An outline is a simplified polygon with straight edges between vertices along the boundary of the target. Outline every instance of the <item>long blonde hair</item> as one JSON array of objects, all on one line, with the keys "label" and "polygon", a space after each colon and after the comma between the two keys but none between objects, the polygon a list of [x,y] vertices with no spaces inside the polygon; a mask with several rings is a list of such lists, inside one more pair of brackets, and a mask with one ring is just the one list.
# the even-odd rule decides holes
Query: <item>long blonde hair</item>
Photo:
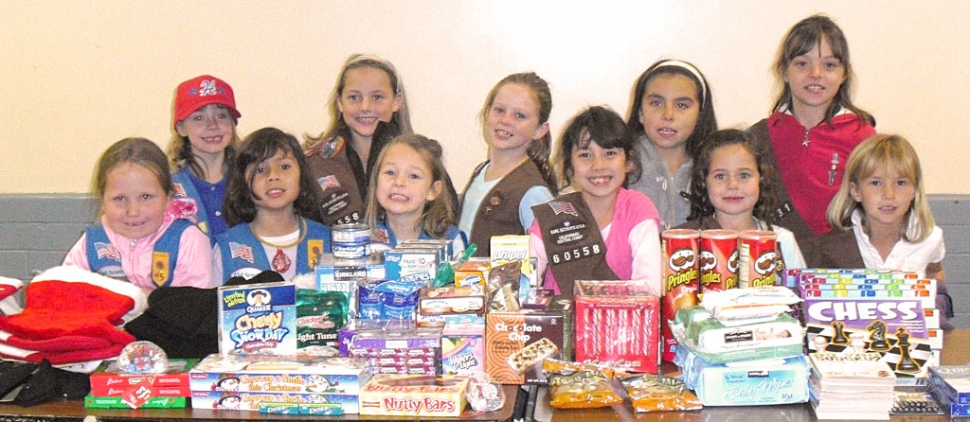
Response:
[{"label": "long blonde hair", "polygon": [[316,137],[305,135],[306,141],[303,147],[308,151],[348,129],[348,126],[344,120],[339,109],[338,102],[345,88],[347,75],[349,71],[360,68],[368,67],[380,70],[388,76],[394,95],[401,95],[402,99],[401,106],[392,116],[391,122],[397,124],[403,134],[409,134],[413,132],[410,120],[406,96],[403,84],[394,65],[384,58],[370,54],[354,54],[347,59],[342,68],[328,102],[328,107],[330,114],[333,118],[328,129]]},{"label": "long blonde hair", "polygon": [[828,207],[827,214],[828,223],[836,230],[849,230],[852,226],[852,216],[855,210],[862,211],[862,225],[866,233],[870,233],[863,206],[852,197],[851,192],[852,183],[859,187],[864,179],[872,175],[878,169],[888,169],[911,180],[915,189],[915,196],[906,215],[907,222],[901,229],[901,239],[913,243],[921,242],[931,234],[935,224],[928,202],[925,197],[921,166],[917,154],[911,144],[903,136],[890,134],[877,134],[860,143],[849,156],[840,189]]}]

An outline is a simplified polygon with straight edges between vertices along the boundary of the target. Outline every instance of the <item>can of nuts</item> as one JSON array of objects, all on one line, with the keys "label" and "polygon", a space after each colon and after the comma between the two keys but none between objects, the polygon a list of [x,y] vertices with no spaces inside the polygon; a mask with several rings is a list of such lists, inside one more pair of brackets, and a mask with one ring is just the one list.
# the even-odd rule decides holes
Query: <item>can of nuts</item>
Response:
[{"label": "can of nuts", "polygon": [[661,248],[663,261],[661,311],[663,338],[663,351],[662,356],[664,361],[673,361],[676,343],[669,328],[669,321],[674,320],[677,310],[681,308],[696,305],[699,286],[698,256],[700,232],[696,230],[682,229],[673,229],[662,232],[662,244]]},{"label": "can of nuts", "polygon": [[741,231],[738,244],[739,258],[739,268],[738,272],[739,286],[743,288],[748,287],[771,286],[776,284],[776,267],[778,263],[777,240],[777,235],[774,231],[754,230]]},{"label": "can of nuts", "polygon": [[700,255],[699,262],[701,282],[701,292],[726,290],[737,287],[738,283],[737,273],[739,264],[738,247],[739,232],[732,230],[703,230],[700,235]]}]

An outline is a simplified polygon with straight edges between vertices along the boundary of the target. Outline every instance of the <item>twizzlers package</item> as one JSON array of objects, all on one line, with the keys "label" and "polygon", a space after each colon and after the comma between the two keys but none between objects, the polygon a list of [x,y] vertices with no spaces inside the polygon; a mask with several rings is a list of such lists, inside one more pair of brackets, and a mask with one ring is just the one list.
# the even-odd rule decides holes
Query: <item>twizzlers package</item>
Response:
[{"label": "twizzlers package", "polygon": [[221,354],[250,354],[295,355],[297,348],[296,313],[296,286],[291,282],[244,285],[218,287],[220,329],[219,350]]}]

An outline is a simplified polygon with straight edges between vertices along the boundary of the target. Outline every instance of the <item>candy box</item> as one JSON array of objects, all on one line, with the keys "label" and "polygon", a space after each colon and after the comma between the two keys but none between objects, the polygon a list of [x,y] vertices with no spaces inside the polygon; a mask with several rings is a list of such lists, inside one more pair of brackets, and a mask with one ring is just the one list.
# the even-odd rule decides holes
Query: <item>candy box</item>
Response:
[{"label": "candy box", "polygon": [[95,371],[90,374],[91,395],[97,397],[120,396],[131,389],[146,386],[153,389],[152,397],[167,396],[188,396],[189,386],[189,377],[188,372],[200,361],[197,359],[170,359],[165,373],[159,374],[131,374],[122,372],[116,360],[104,361]]},{"label": "candy box", "polygon": [[342,357],[318,357],[303,359],[292,357],[268,356],[247,356],[214,354],[205,358],[189,374],[191,388],[193,392],[204,391],[282,392],[292,393],[319,394],[325,393],[356,394],[369,377],[364,362]]},{"label": "candy box", "polygon": [[350,321],[338,331],[339,356],[349,356],[349,350],[356,335],[363,331],[373,332],[380,331],[408,331],[416,329],[415,321],[378,319],[368,320],[355,319]]},{"label": "candy box", "polygon": [[[87,395],[84,400],[84,408],[111,409],[125,409],[134,408],[124,400],[124,398],[118,396],[106,397],[100,397],[92,395]],[[135,408],[145,409],[168,408],[186,408],[187,402],[187,397],[151,397]]]},{"label": "candy box", "polygon": [[578,280],[575,285],[574,308],[574,342],[575,360],[579,362],[604,364],[615,368],[633,372],[657,373],[659,365],[660,324],[659,297],[645,293],[641,285],[628,281],[598,281]]},{"label": "candy box", "polygon": [[223,286],[218,288],[220,330],[219,343],[219,351],[223,354],[249,354],[294,355],[297,349],[296,310],[296,286],[290,282],[281,282],[236,286]]},{"label": "candy box", "polygon": [[485,314],[485,292],[482,286],[459,287],[449,286],[447,287],[432,288],[430,287],[421,289],[418,300],[418,315],[424,315],[481,314]]},{"label": "candy box", "polygon": [[445,377],[398,375],[375,375],[362,389],[359,396],[359,406],[361,415],[444,417],[459,417],[467,404],[465,394],[469,381],[468,377]]},{"label": "candy box", "polygon": [[476,372],[484,372],[485,368],[484,356],[485,352],[485,318],[478,316],[450,316],[446,318],[442,334],[441,362],[443,375],[471,375]]},{"label": "candy box", "polygon": [[562,348],[564,336],[564,314],[560,311],[538,311],[525,310],[516,312],[496,311],[486,313],[485,369],[495,382],[506,384],[544,384],[548,382],[541,370],[541,363],[545,358],[562,356]]},{"label": "candy box", "polygon": [[485,286],[491,265],[488,258],[477,258],[473,257],[464,263],[455,270],[455,285],[459,287],[470,286]]},{"label": "candy box", "polygon": [[295,403],[299,404],[332,403],[339,404],[344,414],[358,414],[358,396],[353,394],[322,394],[306,393],[256,392],[201,391],[193,391],[191,399],[192,408],[199,409],[238,410],[258,412],[262,403]]}]

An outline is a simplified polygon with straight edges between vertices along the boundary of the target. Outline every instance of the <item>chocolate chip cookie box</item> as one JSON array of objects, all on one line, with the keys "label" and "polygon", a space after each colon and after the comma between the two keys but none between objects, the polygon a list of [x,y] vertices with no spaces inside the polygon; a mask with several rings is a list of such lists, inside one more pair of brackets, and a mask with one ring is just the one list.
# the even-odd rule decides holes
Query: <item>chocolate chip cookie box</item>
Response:
[{"label": "chocolate chip cookie box", "polygon": [[465,396],[469,381],[468,377],[442,377],[411,375],[374,375],[361,390],[359,397],[359,407],[361,415],[444,417],[457,417],[461,415],[467,404]]},{"label": "chocolate chip cookie box", "polygon": [[296,286],[291,282],[282,282],[235,286],[223,286],[218,288],[220,330],[219,341],[219,352],[223,354],[254,354],[287,356],[296,354],[298,334],[296,328],[297,311],[296,306]]},{"label": "chocolate chip cookie box", "polygon": [[207,357],[188,373],[192,392],[238,392],[261,393],[324,394],[349,394],[356,395],[370,376],[364,361],[341,357],[290,357],[253,355],[247,356],[214,354]]},{"label": "chocolate chip cookie box", "polygon": [[486,314],[485,369],[495,382],[506,384],[547,384],[548,382],[541,370],[541,362],[547,358],[561,358],[564,338],[564,314],[560,311],[545,311],[524,310],[515,312],[505,311],[494,311]]}]

